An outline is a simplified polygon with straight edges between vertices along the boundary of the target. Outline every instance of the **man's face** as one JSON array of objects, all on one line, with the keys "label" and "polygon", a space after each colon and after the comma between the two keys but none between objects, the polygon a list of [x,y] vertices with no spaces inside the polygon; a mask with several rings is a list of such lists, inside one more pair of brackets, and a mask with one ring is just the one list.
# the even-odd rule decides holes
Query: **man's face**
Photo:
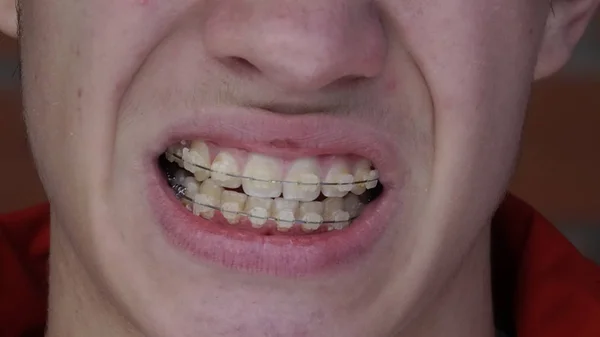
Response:
[{"label": "man's face", "polygon": [[[271,0],[257,1],[227,0],[49,0],[22,2],[22,42],[24,101],[32,146],[53,210],[53,254],[72,260],[81,280],[104,295],[110,306],[148,336],[386,336],[402,328],[448,281],[478,238],[486,237],[489,221],[506,188],[517,151],[521,125],[548,9],[546,1],[498,0]],[[186,188],[178,197],[170,186],[175,182]],[[205,173],[203,165],[223,174]],[[159,160],[168,147],[174,152]],[[367,179],[369,183],[344,185]]]}]

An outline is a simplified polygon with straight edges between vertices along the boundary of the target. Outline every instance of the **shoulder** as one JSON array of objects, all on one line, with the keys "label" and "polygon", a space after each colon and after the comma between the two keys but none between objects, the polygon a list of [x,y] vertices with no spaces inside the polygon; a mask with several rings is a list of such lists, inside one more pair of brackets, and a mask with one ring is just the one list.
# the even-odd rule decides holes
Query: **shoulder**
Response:
[{"label": "shoulder", "polygon": [[585,257],[545,218],[524,202],[512,196],[508,196],[499,209],[493,222],[492,231],[492,260],[495,302],[500,311],[510,312],[514,330],[518,336],[543,336],[547,337],[560,336],[600,336],[600,267]]},{"label": "shoulder", "polygon": [[49,250],[49,207],[47,203],[18,212],[0,215],[0,274],[2,278],[0,285],[0,335],[9,337],[27,335],[43,335],[47,302],[47,262]]}]

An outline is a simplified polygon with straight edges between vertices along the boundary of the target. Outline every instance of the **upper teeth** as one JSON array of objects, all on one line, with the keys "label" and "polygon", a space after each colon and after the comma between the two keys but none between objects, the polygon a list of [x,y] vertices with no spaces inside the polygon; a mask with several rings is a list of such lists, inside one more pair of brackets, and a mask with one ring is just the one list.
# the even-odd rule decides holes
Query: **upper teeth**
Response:
[{"label": "upper teeth", "polygon": [[267,198],[275,198],[280,196],[282,192],[282,183],[280,182],[282,178],[282,165],[279,159],[257,154],[251,154],[243,172],[243,177],[250,177],[255,179],[244,179],[242,185],[245,193],[252,196]]},{"label": "upper teeth", "polygon": [[318,158],[301,158],[290,161],[255,153],[247,153],[241,150],[231,149],[220,149],[213,145],[196,139],[192,143],[187,142],[169,147],[166,153],[166,157],[169,161],[174,162],[193,174],[197,181],[202,182],[209,178],[218,186],[233,189],[241,186],[246,194],[250,196],[264,198],[276,198],[281,196],[285,199],[303,201],[315,201],[321,193],[327,197],[343,197],[350,192],[359,195],[376,186],[379,178],[379,174],[367,159],[353,160],[345,157],[333,156]]},{"label": "upper teeth", "polygon": [[194,174],[198,181],[202,181],[206,179],[210,176],[210,172],[207,171],[201,168],[210,166],[210,157],[209,150],[207,144],[201,141],[193,141],[190,147],[183,147],[182,152],[183,167],[188,171]]},{"label": "upper teeth", "polygon": [[233,155],[229,152],[225,151],[221,151],[215,158],[212,163],[211,168],[211,178],[216,181],[224,187],[231,188],[237,188],[241,186],[242,182],[241,178],[235,177],[240,175],[240,170],[237,162]]},{"label": "upper teeth", "polygon": [[342,197],[352,190],[354,181],[360,181],[358,177],[354,177],[351,173],[351,169],[349,161],[342,157],[332,157],[329,161],[329,167],[323,180],[330,183],[334,183],[331,185],[324,185],[322,189],[323,195],[329,197]]},{"label": "upper teeth", "polygon": [[319,175],[319,168],[317,160],[313,158],[303,158],[294,161],[285,177],[285,181],[290,182],[297,182],[295,183],[283,183],[283,195],[285,199],[305,201],[311,201],[316,199],[321,191],[321,188],[318,183],[320,182]]}]

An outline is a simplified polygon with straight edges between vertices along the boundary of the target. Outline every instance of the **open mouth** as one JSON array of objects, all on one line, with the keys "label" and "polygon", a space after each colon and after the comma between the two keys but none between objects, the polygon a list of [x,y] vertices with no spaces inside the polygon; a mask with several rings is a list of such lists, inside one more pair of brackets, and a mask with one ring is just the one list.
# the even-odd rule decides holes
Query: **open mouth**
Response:
[{"label": "open mouth", "polygon": [[291,159],[284,159],[232,148],[221,147],[214,143],[201,140],[184,140],[168,147],[159,160],[162,171],[177,198],[185,208],[195,215],[222,226],[227,226],[264,235],[314,235],[334,231],[342,231],[352,226],[353,221],[359,218],[364,209],[384,191],[379,179],[379,172],[368,159],[352,155],[324,155]]},{"label": "open mouth", "polygon": [[373,126],[351,119],[320,114],[291,116],[256,109],[222,107],[208,110],[200,116],[179,119],[161,127],[163,131],[148,149],[144,166],[151,165],[155,168],[146,173],[149,208],[168,244],[178,252],[202,266],[206,263],[236,271],[286,277],[316,275],[328,271],[341,270],[358,263],[365,263],[388,242],[385,235],[405,208],[406,183],[410,178],[409,166],[404,164],[404,154],[393,138]]}]

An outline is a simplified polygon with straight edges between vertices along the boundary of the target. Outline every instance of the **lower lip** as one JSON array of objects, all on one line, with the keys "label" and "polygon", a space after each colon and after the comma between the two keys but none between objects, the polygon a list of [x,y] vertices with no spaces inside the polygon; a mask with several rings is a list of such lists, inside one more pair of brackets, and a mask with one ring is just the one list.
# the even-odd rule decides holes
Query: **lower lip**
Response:
[{"label": "lower lip", "polygon": [[368,204],[359,218],[353,221],[350,227],[340,231],[333,231],[319,234],[298,236],[278,235],[266,236],[217,224],[193,214],[183,207],[166,182],[159,168],[155,167],[150,177],[150,203],[167,238],[174,246],[195,258],[200,262],[209,261],[227,268],[242,272],[266,274],[287,277],[299,277],[330,270],[358,260],[372,249],[382,236],[393,212],[399,204],[389,199],[392,191],[386,191],[376,200]]}]

